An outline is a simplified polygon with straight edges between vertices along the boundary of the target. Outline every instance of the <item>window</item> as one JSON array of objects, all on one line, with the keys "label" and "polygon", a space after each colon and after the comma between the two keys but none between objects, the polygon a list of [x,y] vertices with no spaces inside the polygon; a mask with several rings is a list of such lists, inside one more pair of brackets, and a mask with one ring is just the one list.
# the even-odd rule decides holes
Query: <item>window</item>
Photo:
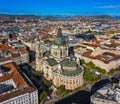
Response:
[{"label": "window", "polygon": [[50,69],[48,68],[50,67],[46,66],[47,69]]},{"label": "window", "polygon": [[57,52],[53,52],[54,55],[57,55]]}]

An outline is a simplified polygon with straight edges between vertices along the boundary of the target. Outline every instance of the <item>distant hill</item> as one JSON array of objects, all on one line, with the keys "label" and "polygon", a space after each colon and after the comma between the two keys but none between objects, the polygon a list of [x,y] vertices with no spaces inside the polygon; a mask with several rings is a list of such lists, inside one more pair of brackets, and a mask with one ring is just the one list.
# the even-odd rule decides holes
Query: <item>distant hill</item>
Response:
[{"label": "distant hill", "polygon": [[113,19],[113,17],[108,15],[97,15],[92,17],[103,19]]},{"label": "distant hill", "polygon": [[25,20],[30,19],[40,19],[38,18],[43,19],[51,20],[62,19],[79,19],[87,21],[88,20],[99,19],[97,20],[102,19],[107,19],[105,20],[109,19],[107,20],[112,19],[114,18],[108,15],[102,15],[88,16],[81,16],[77,15],[79,16],[75,15],[16,15],[12,14],[14,15],[10,14],[0,14],[0,20],[15,20],[16,18],[19,19],[27,19]]},{"label": "distant hill", "polygon": [[119,19],[120,19],[120,16],[114,16],[114,18]]},{"label": "distant hill", "polygon": [[34,15],[16,15],[12,14],[14,15],[10,14],[0,14],[0,20],[15,20],[16,18],[19,19],[23,20],[26,19],[36,19],[40,18],[40,16]]}]

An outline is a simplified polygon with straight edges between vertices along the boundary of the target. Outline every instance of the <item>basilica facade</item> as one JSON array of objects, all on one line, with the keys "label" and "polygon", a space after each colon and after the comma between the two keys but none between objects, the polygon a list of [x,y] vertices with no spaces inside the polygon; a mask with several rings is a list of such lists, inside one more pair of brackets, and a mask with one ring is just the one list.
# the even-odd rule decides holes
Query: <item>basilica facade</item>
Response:
[{"label": "basilica facade", "polygon": [[50,51],[48,52],[43,53],[43,51],[41,49],[41,44],[39,40],[37,40],[36,51],[36,70],[43,72],[45,78],[49,80],[52,80],[53,83],[56,87],[61,85],[65,85],[65,88],[69,90],[73,90],[83,85],[83,75],[84,71],[82,67],[80,65],[79,59],[75,59],[77,58],[72,54],[69,55],[68,53],[69,47],[66,43],[65,39],[63,38],[61,28],[59,28],[58,31],[57,35],[53,42],[52,46],[50,47]]}]

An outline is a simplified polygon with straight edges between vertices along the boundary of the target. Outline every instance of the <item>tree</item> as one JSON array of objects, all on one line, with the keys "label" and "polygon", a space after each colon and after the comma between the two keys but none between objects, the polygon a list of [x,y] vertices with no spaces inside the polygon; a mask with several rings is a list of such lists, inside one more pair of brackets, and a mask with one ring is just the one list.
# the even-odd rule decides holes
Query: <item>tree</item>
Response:
[{"label": "tree", "polygon": [[99,79],[100,78],[96,76],[89,71],[90,70],[85,68],[84,71],[84,78],[86,82],[88,82],[95,81]]},{"label": "tree", "polygon": [[85,64],[90,68],[93,69],[95,68],[95,64],[93,62],[89,62]]},{"label": "tree", "polygon": [[63,94],[66,95],[68,95],[68,91],[66,89]]},{"label": "tree", "polygon": [[48,94],[46,91],[42,91],[44,92],[41,92],[39,99],[40,97],[40,101],[43,101],[47,98]]},{"label": "tree", "polygon": [[106,73],[105,69],[99,68],[101,67],[95,66],[96,65],[92,62],[90,62],[86,63],[86,64],[88,68],[96,70],[101,73],[104,74]]},{"label": "tree", "polygon": [[115,31],[113,30],[111,30],[107,32],[108,36],[110,34],[115,34]]},{"label": "tree", "polygon": [[61,95],[64,91],[65,90],[65,86],[63,85],[62,85],[58,87],[56,93],[56,95]]},{"label": "tree", "polygon": [[41,76],[41,72],[40,71],[36,71],[34,74],[35,76],[39,78]]},{"label": "tree", "polygon": [[64,85],[62,85],[58,87],[56,92],[56,96],[57,94],[58,96],[62,94],[65,95],[69,94],[68,93],[68,91],[66,90]]},{"label": "tree", "polygon": [[49,86],[51,85],[49,81],[45,79],[44,81],[44,85],[47,87],[51,87]]},{"label": "tree", "polygon": [[111,79],[112,84],[113,83],[118,83],[119,81],[117,78],[113,77]]},{"label": "tree", "polygon": [[104,74],[106,73],[106,70],[99,67],[95,67],[95,71],[96,70],[101,73]]},{"label": "tree", "polygon": [[116,70],[117,69],[112,69],[107,73],[110,74],[114,74],[114,73]]},{"label": "tree", "polygon": [[85,60],[84,59],[80,59],[80,62],[82,65],[85,64]]},{"label": "tree", "polygon": [[58,94],[58,96],[62,94],[61,89],[57,89],[56,94],[57,96]]}]

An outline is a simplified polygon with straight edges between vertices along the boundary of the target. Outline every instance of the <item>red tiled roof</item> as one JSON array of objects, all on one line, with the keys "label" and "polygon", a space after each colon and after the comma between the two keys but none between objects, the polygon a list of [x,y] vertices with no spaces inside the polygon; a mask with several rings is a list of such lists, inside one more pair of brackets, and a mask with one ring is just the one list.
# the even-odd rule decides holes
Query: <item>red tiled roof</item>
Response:
[{"label": "red tiled roof", "polygon": [[29,52],[26,50],[20,50],[20,53],[23,54],[27,54]]},{"label": "red tiled roof", "polygon": [[18,88],[18,86],[24,87],[26,84],[26,83],[21,76],[18,71],[16,66],[12,63],[7,64],[3,65],[4,68],[9,68],[10,69],[10,73],[6,74],[5,74],[1,77],[0,78],[0,82],[2,82],[9,79],[13,79],[13,80]]},{"label": "red tiled roof", "polygon": [[12,48],[13,47],[8,46],[8,44],[0,44],[0,50],[8,50]]},{"label": "red tiled roof", "polygon": [[13,58],[20,57],[20,53],[11,53],[12,57]]},{"label": "red tiled roof", "polygon": [[0,78],[0,82],[3,82],[7,80],[13,79],[14,82],[16,86],[16,88],[8,92],[10,93],[5,92],[7,93],[1,94],[0,95],[0,102],[3,102],[4,101],[20,95],[27,93],[32,92],[36,90],[34,87],[30,86],[26,83],[25,78],[24,80],[20,73],[20,69],[18,69],[17,65],[14,63],[8,63],[10,64],[1,65],[5,68],[9,69],[11,70],[7,73],[3,74]]},{"label": "red tiled roof", "polygon": [[6,57],[0,58],[0,62],[2,62],[10,60],[12,57],[10,56],[8,57]]},{"label": "red tiled roof", "polygon": [[99,44],[95,44],[89,43],[84,43],[84,45],[89,46],[95,48],[97,48]]}]

